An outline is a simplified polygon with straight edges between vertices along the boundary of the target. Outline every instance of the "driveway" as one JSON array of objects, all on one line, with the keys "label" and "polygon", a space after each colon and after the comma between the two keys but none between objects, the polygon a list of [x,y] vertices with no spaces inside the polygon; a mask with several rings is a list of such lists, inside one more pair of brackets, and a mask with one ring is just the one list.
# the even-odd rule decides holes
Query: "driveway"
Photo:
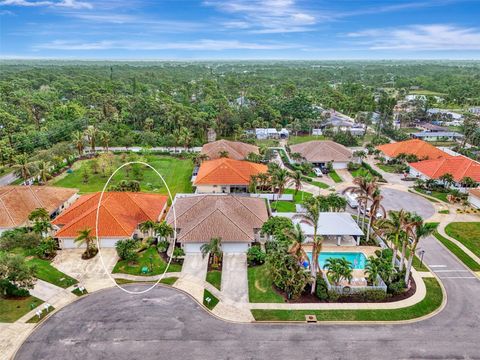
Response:
[{"label": "driveway", "polygon": [[64,291],[64,289],[62,288],[42,280],[38,279],[37,280],[32,290],[30,290],[30,294],[44,301],[48,301],[55,296]]},{"label": "driveway", "polygon": [[227,298],[236,302],[248,302],[248,290],[247,267],[247,258],[246,254],[240,253],[224,253],[223,256],[222,270],[221,291]]},{"label": "driveway", "polygon": [[200,281],[205,282],[208,265],[208,261],[209,257],[206,255],[204,259],[201,253],[186,253],[183,264],[182,269],[182,275],[189,277],[193,276],[194,277],[200,279]]}]

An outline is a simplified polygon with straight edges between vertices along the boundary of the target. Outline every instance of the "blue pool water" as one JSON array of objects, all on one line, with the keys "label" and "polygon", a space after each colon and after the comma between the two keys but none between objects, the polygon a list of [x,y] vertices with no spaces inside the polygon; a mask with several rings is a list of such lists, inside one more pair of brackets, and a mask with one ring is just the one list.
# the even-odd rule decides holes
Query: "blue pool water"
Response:
[{"label": "blue pool water", "polygon": [[[364,254],[360,252],[321,252],[319,256],[319,265],[322,270],[324,266],[326,259],[331,258],[344,258],[351,263],[352,263],[353,269],[365,269],[366,258]],[[311,258],[311,253],[307,254],[310,260]]]}]

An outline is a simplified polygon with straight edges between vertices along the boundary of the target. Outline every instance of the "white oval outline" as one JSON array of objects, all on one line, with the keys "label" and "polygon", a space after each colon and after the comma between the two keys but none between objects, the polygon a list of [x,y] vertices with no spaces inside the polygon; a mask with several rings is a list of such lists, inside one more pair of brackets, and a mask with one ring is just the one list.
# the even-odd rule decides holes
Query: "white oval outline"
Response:
[{"label": "white oval outline", "polygon": [[99,243],[98,230],[99,210],[103,197],[106,188],[113,177],[119,170],[128,165],[135,164],[141,164],[146,166],[154,171],[160,178],[163,182],[166,187],[169,197],[172,202],[173,213],[174,219],[174,230],[173,234],[174,238],[174,245],[176,242],[176,217],[175,208],[172,196],[168,185],[161,174],[154,168],[150,164],[140,161],[132,161],[123,164],[114,171],[109,178],[106,183],[101,193],[97,208],[96,215],[96,239],[98,250],[100,257],[102,265],[105,271],[114,284],[123,291],[130,294],[136,295],[145,293],[149,291],[159,284],[159,283],[164,277],[166,273],[170,266],[173,257],[170,257],[167,266],[165,270],[159,279],[150,287],[145,290],[137,292],[125,289],[118,284],[108,271],[106,267],[102,256],[100,247]]}]

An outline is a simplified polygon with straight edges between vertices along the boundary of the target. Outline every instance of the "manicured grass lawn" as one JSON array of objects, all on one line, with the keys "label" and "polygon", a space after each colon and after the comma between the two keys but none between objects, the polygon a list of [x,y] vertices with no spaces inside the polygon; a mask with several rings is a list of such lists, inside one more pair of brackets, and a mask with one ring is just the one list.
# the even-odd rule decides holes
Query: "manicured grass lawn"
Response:
[{"label": "manicured grass lawn", "polygon": [[292,201],[277,201],[271,202],[271,208],[273,211],[282,212],[296,212],[296,204],[301,204],[303,200],[307,198],[312,196],[312,194],[307,192],[302,191],[298,191],[296,195],[294,189],[287,189],[283,192],[286,194],[295,194],[294,196],[294,200]]},{"label": "manicured grass lawn", "polygon": [[480,264],[477,263],[469,256],[459,247],[454,243],[437,232],[436,233],[435,231],[434,236],[458,258],[469,268],[473,271],[480,271]]},{"label": "manicured grass lawn", "polygon": [[407,133],[407,134],[420,132],[423,130],[416,128],[400,128],[399,130],[402,132]]},{"label": "manicured grass lawn", "polygon": [[466,247],[476,255],[480,257],[480,222],[456,222],[446,225],[445,232],[450,236],[462,243]]},{"label": "manicured grass lawn", "polygon": [[302,143],[314,140],[324,140],[328,139],[326,137],[322,135],[318,136],[312,135],[307,135],[303,136],[291,136],[288,141],[289,146],[290,145],[293,145]]},{"label": "manicured grass lawn", "polygon": [[318,321],[396,321],[414,319],[429,314],[441,306],[443,295],[439,282],[434,278],[424,278],[427,291],[426,297],[420,302],[409,307],[397,309],[365,310],[252,310],[252,314],[257,321],[305,321],[305,315],[315,315]]},{"label": "manicured grass lawn", "polygon": [[389,173],[396,173],[396,167],[393,165],[389,165],[377,163],[376,166],[382,170]]},{"label": "manicured grass lawn", "polygon": [[311,184],[323,189],[328,189],[329,187],[330,186],[325,183],[318,181],[312,181],[310,182]]},{"label": "manicured grass lawn", "polygon": [[[205,288],[203,298],[203,303],[208,309],[213,310],[218,303],[219,301],[216,297],[207,290]],[[207,301],[207,298],[211,299],[210,300],[210,302]]]},{"label": "manicured grass lawn", "polygon": [[336,183],[341,183],[343,181],[339,175],[337,174],[335,170],[332,170],[329,174],[330,178]]},{"label": "manicured grass lawn", "polygon": [[[130,280],[126,279],[118,278],[119,279],[115,279],[115,282],[120,285],[126,284],[137,283],[156,283],[156,281],[151,280],[149,281],[147,280],[139,282],[139,281]],[[167,277],[160,280],[160,283],[172,286],[178,279],[178,277]]]},{"label": "manicured grass lawn", "polygon": [[436,96],[442,96],[447,94],[443,93],[427,90],[413,90],[408,93],[410,94],[419,95]]},{"label": "manicured grass lawn", "polygon": [[50,261],[37,258],[34,258],[27,261],[30,265],[31,264],[35,265],[35,274],[37,278],[53,284],[63,288],[67,288],[77,283],[78,281],[62,272],[51,265]]},{"label": "manicured grass lawn", "polygon": [[[138,254],[138,258],[135,264],[129,264],[127,260],[122,260],[118,261],[113,270],[112,273],[122,273],[134,275],[142,275],[146,276],[157,275],[161,274],[166,270],[167,264],[159,254],[155,247],[151,247]],[[181,265],[172,262],[167,272],[177,272],[181,271]],[[146,266],[150,271],[146,274],[142,274],[141,269]],[[150,272],[151,263],[153,266],[153,271]],[[151,256],[152,260],[149,260]]]},{"label": "manicured grass lawn", "polygon": [[279,145],[279,141],[274,139],[266,139],[258,140],[258,138],[255,142],[257,146],[262,146],[273,147],[278,147]]},{"label": "manicured grass lawn", "polygon": [[53,306],[50,306],[48,312],[47,311],[43,309],[41,313],[41,316],[39,317],[36,315],[35,315],[26,322],[29,323],[37,323],[44,319],[45,317],[55,309]]},{"label": "manicured grass lawn", "polygon": [[32,310],[31,304],[34,304],[33,308],[35,308],[44,302],[36,297],[28,296],[20,299],[7,299],[0,296],[0,322],[14,322],[20,318],[24,315]]},{"label": "manicured grass lawn", "polygon": [[212,270],[207,272],[206,281],[211,284],[215,287],[220,290],[221,288],[221,280],[222,272],[217,270]]},{"label": "manicured grass lawn", "polygon": [[448,202],[447,197],[448,193],[445,193],[436,191],[432,191],[429,193],[428,193],[424,190],[423,189],[415,188],[415,190],[421,193],[435,198],[439,200],[444,202]]},{"label": "manicured grass lawn", "polygon": [[[151,155],[143,156],[144,161],[156,169],[164,178],[170,189],[173,197],[177,193],[187,193],[192,192],[191,177],[193,169],[193,162],[189,159],[181,159],[169,156]],[[97,192],[102,190],[108,178],[100,173],[94,175],[91,166],[92,160],[85,160],[75,164],[73,173],[69,174],[64,177],[57,180],[53,180],[51,185],[72,188],[78,188],[81,193]],[[141,190],[148,192],[158,192],[163,194],[167,194],[167,190],[162,181],[154,171],[142,165],[138,165],[141,170],[142,178],[140,180]],[[122,180],[135,179],[131,170],[128,176],[125,168],[122,168],[112,179],[110,184],[113,185]],[[112,173],[116,168],[122,164],[121,156],[117,154],[113,156],[113,164],[110,169]],[[87,183],[83,183],[83,176],[85,167],[89,175],[89,179]]]},{"label": "manicured grass lawn", "polygon": [[248,267],[248,272],[249,301],[253,303],[284,303],[284,299],[280,294],[276,293],[272,286],[272,282],[269,276],[268,270],[266,265],[260,265],[262,266]]},{"label": "manicured grass lawn", "polygon": [[359,177],[368,177],[372,178],[373,176],[366,168],[360,167],[359,169],[352,171],[350,171],[351,174],[354,178]]}]

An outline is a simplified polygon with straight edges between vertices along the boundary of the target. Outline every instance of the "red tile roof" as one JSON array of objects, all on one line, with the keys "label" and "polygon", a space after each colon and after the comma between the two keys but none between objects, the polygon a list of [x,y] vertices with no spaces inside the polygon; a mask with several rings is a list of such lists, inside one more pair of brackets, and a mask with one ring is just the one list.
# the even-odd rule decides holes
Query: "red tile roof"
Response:
[{"label": "red tile roof", "polygon": [[198,174],[193,185],[248,185],[250,182],[251,175],[257,175],[260,173],[266,173],[268,169],[265,165],[246,161],[242,161],[224,158],[214,160],[206,161],[201,164]]},{"label": "red tile roof", "polygon": [[426,160],[408,164],[413,168],[432,179],[436,179],[447,173],[451,174],[456,182],[460,182],[463,177],[469,177],[478,182],[480,182],[480,163],[463,156],[450,156],[452,157],[429,160]]},{"label": "red tile roof", "polygon": [[[157,221],[165,209],[168,196],[153,194],[122,192],[109,192],[104,194],[100,208],[99,217],[99,237],[130,237],[134,231],[138,224],[148,220]],[[82,196],[75,204],[53,221],[53,224],[60,226],[62,228],[57,232],[56,237],[62,238],[69,238],[76,237],[79,231],[88,228],[92,230],[92,235],[96,235],[95,227],[96,223],[96,213],[100,197],[100,192]]]},{"label": "red tile roof", "polygon": [[480,199],[480,189],[471,189],[469,192],[471,195],[475,197]]},{"label": "red tile roof", "polygon": [[43,208],[51,214],[60,207],[68,200],[78,192],[78,190],[58,187],[42,186],[5,186],[0,188],[0,228],[9,228],[21,226],[27,222],[29,213],[38,208]]},{"label": "red tile roof", "polygon": [[394,158],[401,154],[407,154],[416,155],[419,160],[424,159],[429,159],[448,158],[452,156],[445,152],[426,142],[418,139],[412,139],[404,141],[377,146],[378,151],[379,150],[391,158]]}]

